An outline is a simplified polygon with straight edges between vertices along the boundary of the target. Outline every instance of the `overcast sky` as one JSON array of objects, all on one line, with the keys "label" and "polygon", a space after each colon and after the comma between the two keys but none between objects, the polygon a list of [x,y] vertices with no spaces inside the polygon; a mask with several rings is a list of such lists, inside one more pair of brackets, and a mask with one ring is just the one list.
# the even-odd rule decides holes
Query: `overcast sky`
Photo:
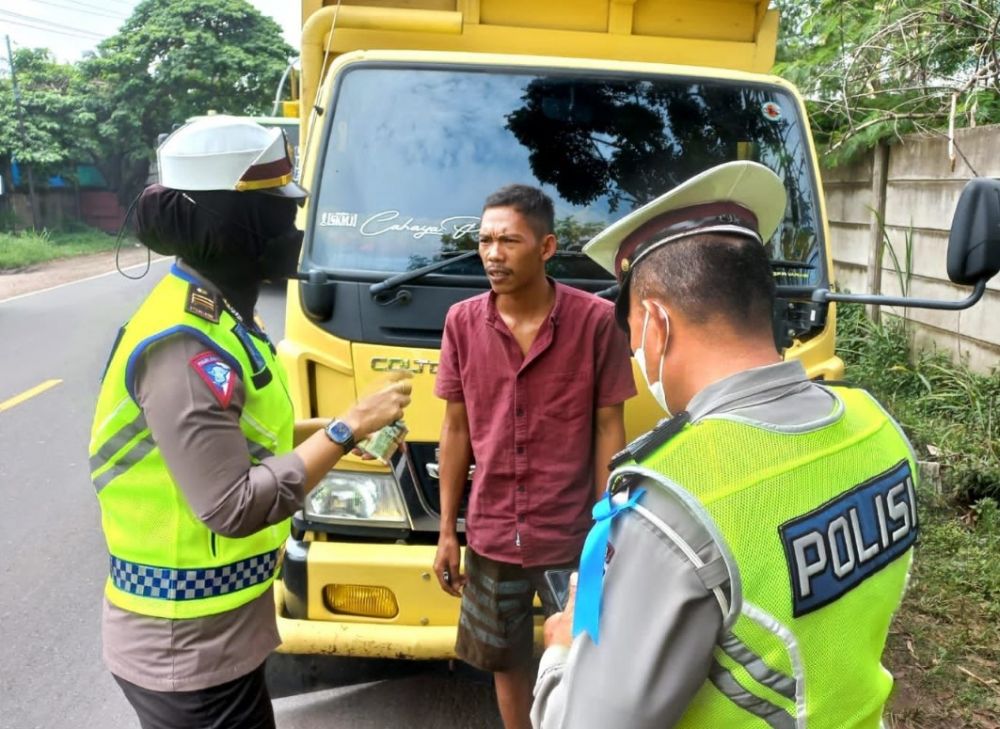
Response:
[{"label": "overcast sky", "polygon": [[[51,49],[59,61],[78,61],[85,51],[93,49],[100,40],[114,34],[140,0],[0,0],[0,54],[6,67],[6,47],[2,36],[9,34],[13,47],[45,47]],[[249,0],[261,13],[274,18],[283,29],[285,38],[290,45],[298,49],[300,36],[300,4],[289,0]]]}]

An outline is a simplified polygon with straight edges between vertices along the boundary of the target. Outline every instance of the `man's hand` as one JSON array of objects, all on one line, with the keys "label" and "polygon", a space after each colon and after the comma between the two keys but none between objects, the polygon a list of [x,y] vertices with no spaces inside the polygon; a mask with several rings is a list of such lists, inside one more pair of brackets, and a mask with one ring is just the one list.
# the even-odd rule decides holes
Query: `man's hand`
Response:
[{"label": "man's hand", "polygon": [[569,648],[572,643],[572,628],[578,573],[574,572],[570,577],[567,603],[562,611],[551,615],[544,623],[544,644],[546,648],[555,645],[561,645]]},{"label": "man's hand", "polygon": [[342,418],[352,429],[356,441],[359,441],[385,426],[402,419],[404,410],[411,402],[412,376],[410,372],[392,372],[389,378],[389,384],[373,394],[359,400]]},{"label": "man's hand", "polygon": [[457,534],[443,530],[439,537],[437,552],[433,567],[441,588],[446,592],[456,597],[461,597],[461,590],[466,581],[466,577],[461,572],[460,558],[461,554]]}]

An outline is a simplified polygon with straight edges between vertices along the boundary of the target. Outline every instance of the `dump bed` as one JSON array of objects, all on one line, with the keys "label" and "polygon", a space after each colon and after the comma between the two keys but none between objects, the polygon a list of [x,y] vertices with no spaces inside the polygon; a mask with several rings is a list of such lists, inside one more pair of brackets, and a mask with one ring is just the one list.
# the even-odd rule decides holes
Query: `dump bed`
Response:
[{"label": "dump bed", "polygon": [[767,0],[342,0],[302,0],[302,121],[304,133],[323,69],[339,54],[355,50],[433,50],[577,57],[615,61],[641,61],[722,68],[763,73],[770,69],[774,61],[778,23],[778,10],[769,9]]}]

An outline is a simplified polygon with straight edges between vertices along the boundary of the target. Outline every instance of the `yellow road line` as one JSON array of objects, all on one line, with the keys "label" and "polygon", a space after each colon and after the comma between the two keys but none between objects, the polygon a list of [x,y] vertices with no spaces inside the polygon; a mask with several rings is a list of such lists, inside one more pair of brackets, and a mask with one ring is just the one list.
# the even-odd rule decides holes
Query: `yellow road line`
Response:
[{"label": "yellow road line", "polygon": [[62,383],[62,379],[52,379],[44,382],[9,399],[0,403],[0,412],[7,410]]}]

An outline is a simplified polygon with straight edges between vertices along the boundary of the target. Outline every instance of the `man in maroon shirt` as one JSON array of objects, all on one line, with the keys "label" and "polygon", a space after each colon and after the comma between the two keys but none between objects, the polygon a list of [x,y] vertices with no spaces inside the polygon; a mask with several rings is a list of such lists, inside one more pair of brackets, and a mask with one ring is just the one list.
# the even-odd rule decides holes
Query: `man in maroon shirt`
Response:
[{"label": "man in maroon shirt", "polygon": [[[494,675],[500,713],[507,729],[530,727],[533,636],[532,600],[537,591],[547,615],[558,610],[542,578],[546,568],[574,566],[591,523],[591,507],[606,485],[608,461],[625,445],[623,402],[635,394],[628,343],[615,324],[612,304],[589,294],[554,282],[546,276],[545,264],[556,252],[553,203],[540,189],[512,184],[487,197],[482,216],[479,249],[492,290],[452,306],[446,319],[435,393],[448,402],[440,442],[441,527],[434,568],[443,590],[463,600],[456,649],[460,658]],[[456,528],[459,506],[472,460],[476,465],[466,521],[467,549],[463,576]]]}]

